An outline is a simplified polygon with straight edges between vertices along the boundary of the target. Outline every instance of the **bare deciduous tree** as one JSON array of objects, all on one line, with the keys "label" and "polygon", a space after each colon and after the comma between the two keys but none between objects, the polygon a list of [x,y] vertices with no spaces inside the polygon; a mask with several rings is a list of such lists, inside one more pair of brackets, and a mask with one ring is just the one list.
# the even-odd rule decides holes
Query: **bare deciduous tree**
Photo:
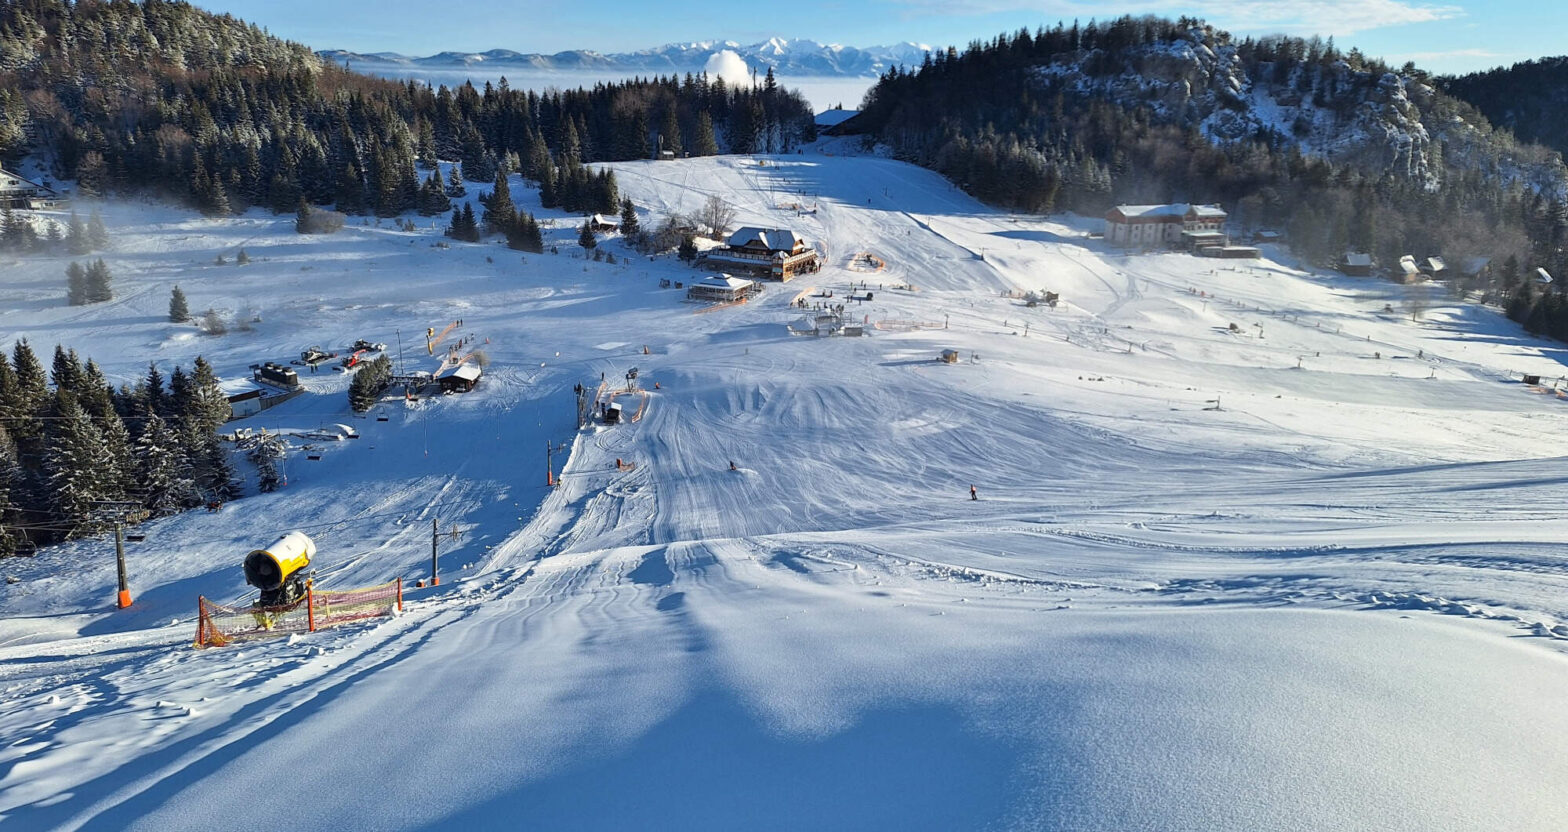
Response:
[{"label": "bare deciduous tree", "polygon": [[735,208],[716,195],[712,195],[706,202],[696,217],[700,225],[708,230],[708,236],[716,240],[722,239],[726,231],[733,222],[736,214]]}]

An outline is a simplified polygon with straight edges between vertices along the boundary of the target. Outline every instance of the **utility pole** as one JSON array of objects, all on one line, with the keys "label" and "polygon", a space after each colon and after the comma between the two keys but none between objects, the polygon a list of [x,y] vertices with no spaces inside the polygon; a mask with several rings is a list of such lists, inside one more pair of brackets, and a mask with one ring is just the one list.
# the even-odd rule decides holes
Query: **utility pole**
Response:
[{"label": "utility pole", "polygon": [[124,555],[123,522],[115,521],[115,541],[118,583],[118,607],[122,609],[130,606],[132,601],[128,586],[127,570]]},{"label": "utility pole", "polygon": [[401,342],[400,329],[397,329],[396,332],[398,348],[398,375],[405,375],[405,370],[403,360],[403,350]]},{"label": "utility pole", "polygon": [[431,564],[431,586],[439,586],[438,565],[437,561],[438,545],[438,519],[432,516]]},{"label": "utility pole", "polygon": [[92,505],[100,509],[103,515],[111,517],[114,524],[118,590],[117,599],[118,608],[123,609],[132,605],[132,599],[128,585],[127,567],[125,562],[123,525],[132,514],[141,509],[140,503],[128,501],[93,501]]},{"label": "utility pole", "polygon": [[552,443],[547,440],[547,486],[553,487],[556,483],[553,474],[553,465],[552,456],[554,448]]}]

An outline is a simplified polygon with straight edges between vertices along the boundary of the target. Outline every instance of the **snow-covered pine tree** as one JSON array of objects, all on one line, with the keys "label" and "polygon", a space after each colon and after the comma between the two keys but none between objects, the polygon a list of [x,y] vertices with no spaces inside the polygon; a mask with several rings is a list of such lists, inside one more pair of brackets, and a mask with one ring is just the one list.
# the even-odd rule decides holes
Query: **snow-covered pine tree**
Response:
[{"label": "snow-covered pine tree", "polygon": [[68,253],[79,256],[90,253],[92,249],[85,226],[77,213],[73,210],[70,215],[68,221],[66,239]]},{"label": "snow-covered pine tree", "polygon": [[83,372],[79,358],[74,350],[67,351],[62,345],[57,345],[54,352],[51,371],[51,379],[57,389],[64,389],[80,394],[82,388]]},{"label": "snow-covered pine tree", "polygon": [[88,294],[86,272],[80,264],[75,261],[68,263],[65,271],[67,282],[67,298],[68,304],[74,306],[86,304]]},{"label": "snow-covered pine tree", "polygon": [[154,362],[149,362],[147,374],[138,389],[139,396],[144,403],[151,411],[161,416],[167,417],[170,413],[171,405],[163,376]]},{"label": "snow-covered pine tree", "polygon": [[194,505],[198,502],[194,483],[189,476],[190,466],[182,450],[178,437],[165,420],[154,412],[146,411],[140,436],[135,443],[133,453],[136,464],[138,486],[143,506],[156,515],[172,514]]},{"label": "snow-covered pine tree", "polygon": [[17,341],[13,348],[12,363],[16,384],[15,395],[9,427],[24,459],[40,451],[43,429],[42,415],[50,396],[44,369],[25,337]]},{"label": "snow-covered pine tree", "polygon": [[51,512],[57,520],[69,528],[68,537],[93,533],[101,526],[95,517],[94,501],[112,498],[112,476],[109,472],[103,440],[99,431],[78,403],[75,395],[68,390],[57,390],[55,396],[44,451],[44,476]]},{"label": "snow-covered pine tree", "polygon": [[108,234],[99,211],[95,207],[90,215],[87,227],[87,241],[91,251],[103,251],[109,248]]},{"label": "snow-covered pine tree", "polygon": [[184,323],[190,319],[190,312],[187,300],[181,288],[176,284],[172,289],[169,306],[169,321],[177,323]]},{"label": "snow-covered pine tree", "polygon": [[204,433],[214,433],[232,416],[232,410],[211,366],[201,355],[195,359],[193,370],[189,378],[190,392],[190,408],[184,416]]},{"label": "snow-covered pine tree", "polygon": [[96,303],[112,300],[113,296],[110,271],[104,261],[100,257],[86,268],[86,303]]},{"label": "snow-covered pine tree", "polygon": [[[15,554],[21,541],[21,532],[12,532],[9,526],[13,519],[14,511],[18,501],[15,497],[23,481],[23,475],[18,458],[16,448],[4,425],[0,423],[0,559]],[[0,364],[6,363],[0,359]]]},{"label": "snow-covered pine tree", "polygon": [[585,253],[595,248],[597,244],[594,234],[588,222],[584,222],[580,229],[578,244],[584,249]]}]

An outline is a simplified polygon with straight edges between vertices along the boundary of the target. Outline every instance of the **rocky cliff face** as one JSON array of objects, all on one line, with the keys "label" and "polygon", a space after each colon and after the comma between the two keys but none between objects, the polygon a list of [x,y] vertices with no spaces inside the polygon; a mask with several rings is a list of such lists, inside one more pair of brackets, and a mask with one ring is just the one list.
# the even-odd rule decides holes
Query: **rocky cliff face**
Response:
[{"label": "rocky cliff face", "polygon": [[1236,44],[1212,29],[1193,29],[1180,39],[1122,50],[1114,56],[1098,50],[1060,58],[1036,70],[1043,87],[1070,95],[1100,97],[1129,108],[1145,107],[1157,121],[1193,126],[1216,143],[1261,138],[1278,147],[1294,147],[1302,153],[1354,165],[1368,172],[1413,178],[1434,187],[1461,169],[1502,176],[1551,193],[1563,193],[1564,168],[1558,155],[1532,145],[1520,145],[1509,135],[1496,132],[1475,109],[1435,89],[1421,72],[1393,72],[1365,66],[1357,53],[1331,61],[1313,61],[1280,54],[1275,60],[1244,61]]}]

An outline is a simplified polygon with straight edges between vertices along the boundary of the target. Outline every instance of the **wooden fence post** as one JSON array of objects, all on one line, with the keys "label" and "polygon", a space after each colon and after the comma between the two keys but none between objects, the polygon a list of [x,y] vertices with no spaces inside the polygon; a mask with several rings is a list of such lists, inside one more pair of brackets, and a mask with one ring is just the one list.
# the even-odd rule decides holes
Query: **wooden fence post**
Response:
[{"label": "wooden fence post", "polygon": [[315,625],[313,589],[312,582],[307,581],[306,585],[307,591],[307,612],[308,628],[310,632],[315,632],[316,629]]},{"label": "wooden fence post", "polygon": [[402,612],[402,593],[401,578],[400,575],[397,579],[397,608],[399,612]]}]

